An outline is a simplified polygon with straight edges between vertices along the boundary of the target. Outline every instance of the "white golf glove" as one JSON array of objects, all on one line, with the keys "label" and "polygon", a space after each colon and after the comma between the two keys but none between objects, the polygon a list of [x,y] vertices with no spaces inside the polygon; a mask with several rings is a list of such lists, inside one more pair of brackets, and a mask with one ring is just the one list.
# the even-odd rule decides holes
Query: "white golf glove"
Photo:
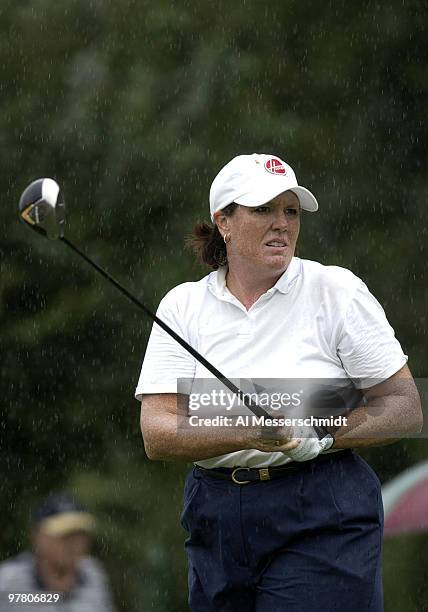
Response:
[{"label": "white golf glove", "polygon": [[315,458],[322,452],[331,448],[334,442],[334,438],[329,434],[321,439],[318,438],[314,429],[310,427],[303,428],[296,428],[293,433],[293,438],[300,438],[300,443],[296,448],[286,452],[285,455],[294,461],[301,462],[307,461]]}]

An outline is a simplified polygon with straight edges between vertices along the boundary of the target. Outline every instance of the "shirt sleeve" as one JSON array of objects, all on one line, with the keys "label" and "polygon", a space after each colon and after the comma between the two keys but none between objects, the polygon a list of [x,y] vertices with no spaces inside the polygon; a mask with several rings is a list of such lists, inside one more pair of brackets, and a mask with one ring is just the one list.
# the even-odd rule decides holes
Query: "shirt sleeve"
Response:
[{"label": "shirt sleeve", "polygon": [[387,319],[383,308],[361,280],[357,279],[357,286],[346,311],[337,349],[338,355],[347,374],[359,388],[368,388],[385,380],[394,374],[405,365],[408,359],[395,336],[394,331]]},{"label": "shirt sleeve", "polygon": [[[140,401],[143,394],[166,393],[177,393],[177,379],[183,378],[194,379],[196,360],[176,341],[154,322],[142,366],[140,375],[135,394],[136,399]],[[167,324],[180,336],[190,344],[188,325],[186,317],[180,312],[180,301],[178,292],[173,290],[163,298],[157,311],[157,316]]]}]

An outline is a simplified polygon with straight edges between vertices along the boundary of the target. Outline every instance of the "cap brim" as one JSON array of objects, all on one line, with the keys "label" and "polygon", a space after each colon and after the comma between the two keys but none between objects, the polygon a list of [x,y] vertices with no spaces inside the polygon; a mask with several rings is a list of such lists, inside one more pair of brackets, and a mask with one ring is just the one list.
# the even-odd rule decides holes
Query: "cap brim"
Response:
[{"label": "cap brim", "polygon": [[252,190],[252,191],[234,200],[237,204],[249,207],[256,207],[265,204],[282,193],[288,191],[292,191],[298,197],[301,208],[307,211],[314,212],[318,210],[318,202],[312,193],[307,189],[300,186],[290,187],[284,190],[283,188],[278,189],[278,185],[276,188],[269,190],[264,189],[263,191]]},{"label": "cap brim", "polygon": [[312,212],[316,212],[318,209],[318,203],[314,195],[306,188],[301,186],[297,186],[290,189],[298,198],[300,203],[301,208],[307,211]]},{"label": "cap brim", "polygon": [[82,512],[66,512],[47,518],[39,523],[39,528],[46,534],[53,536],[60,536],[81,531],[89,533],[93,531],[95,527],[95,520],[93,516],[88,513]]}]

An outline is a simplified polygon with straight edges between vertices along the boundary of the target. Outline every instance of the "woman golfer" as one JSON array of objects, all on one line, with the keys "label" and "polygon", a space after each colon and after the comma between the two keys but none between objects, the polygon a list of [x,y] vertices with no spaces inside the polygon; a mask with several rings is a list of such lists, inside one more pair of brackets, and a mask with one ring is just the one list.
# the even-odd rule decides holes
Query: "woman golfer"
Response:
[{"label": "woman golfer", "polygon": [[[276,156],[254,154],[235,157],[215,176],[210,193],[210,208],[213,225],[201,224],[195,229],[194,245],[203,260],[215,270],[201,280],[182,284],[168,293],[159,306],[158,315],[230,379],[346,379],[363,390],[364,399],[347,416],[347,423],[335,431],[280,426],[266,434],[258,427],[189,427],[188,403],[177,387],[177,380],[210,377],[209,373],[157,325],[153,326],[136,393],[141,402],[141,426],[147,453],[150,459],[191,461],[195,464],[186,481],[182,525],[190,532],[186,545],[189,567],[189,605],[194,612],[220,611],[241,612],[308,612],[317,609],[326,611],[375,612],[382,610],[381,549],[383,515],[379,481],[370,467],[351,449],[384,444],[421,428],[420,402],[402,350],[381,307],[362,282],[348,270],[295,257],[302,211],[317,211],[317,200],[306,188],[299,186],[292,168]],[[213,401],[212,416],[219,414]]]}]

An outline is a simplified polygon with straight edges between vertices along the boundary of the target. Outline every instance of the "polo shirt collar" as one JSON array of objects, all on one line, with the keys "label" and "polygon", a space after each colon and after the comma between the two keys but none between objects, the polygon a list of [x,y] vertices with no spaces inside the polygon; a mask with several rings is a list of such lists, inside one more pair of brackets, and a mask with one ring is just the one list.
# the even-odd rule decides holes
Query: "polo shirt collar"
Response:
[{"label": "polo shirt collar", "polygon": [[[287,269],[272,288],[284,294],[287,294],[297,278],[301,273],[302,263],[300,259],[301,258],[293,257]],[[224,298],[226,290],[226,280],[227,266],[221,266],[218,270],[211,273],[208,278],[208,286],[211,292],[218,298]]]}]

